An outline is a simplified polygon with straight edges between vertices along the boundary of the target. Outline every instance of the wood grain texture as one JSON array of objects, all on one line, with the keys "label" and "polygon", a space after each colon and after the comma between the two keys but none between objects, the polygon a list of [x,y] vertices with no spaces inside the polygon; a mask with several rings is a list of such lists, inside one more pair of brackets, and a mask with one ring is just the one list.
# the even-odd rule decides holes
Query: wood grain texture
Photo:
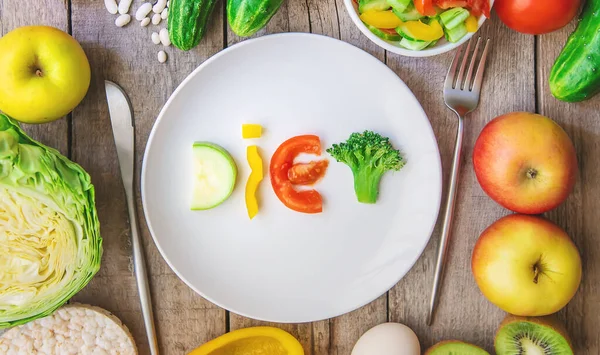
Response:
[{"label": "wood grain texture", "polygon": [[582,282],[578,292],[566,308],[559,313],[566,324],[568,331],[574,340],[575,354],[600,354],[600,329],[598,325],[598,306],[600,302],[600,258],[600,225],[598,219],[600,188],[600,166],[597,162],[600,155],[600,95],[583,102],[577,103],[568,103],[557,100],[550,93],[548,79],[551,68],[569,36],[575,28],[575,19],[570,25],[559,31],[539,37],[537,49],[537,80],[539,113],[551,118],[563,127],[574,143],[578,158],[579,174],[574,191],[563,204],[553,211],[546,213],[546,217],[558,224],[572,237],[582,256],[583,270]]},{"label": "wood grain texture", "polygon": [[[0,0],[0,37],[8,32],[21,26],[38,25],[45,25],[55,27],[68,33],[69,21],[69,13],[67,4],[62,0],[46,0],[28,1]],[[45,144],[57,149],[63,154],[68,155],[68,118],[65,117],[50,123],[40,125],[22,124],[23,129],[35,139]]]},{"label": "wood grain texture", "polygon": [[[142,355],[149,353],[130,256],[129,227],[125,200],[104,90],[104,79],[111,80],[122,86],[130,97],[134,110],[136,137],[136,160],[138,176],[147,139],[156,117],[169,96],[184,78],[203,61],[223,48],[222,6],[218,5],[210,22],[208,31],[200,46],[189,52],[178,51],[172,46],[165,49],[169,56],[167,63],[159,64],[156,53],[164,48],[151,42],[150,33],[166,26],[164,22],[157,26],[141,27],[135,19],[124,28],[117,28],[114,23],[116,16],[107,12],[102,1],[74,0],[72,4],[72,24],[74,37],[81,42],[91,61],[93,76],[88,100],[74,111],[73,118],[72,156],[89,171],[97,190],[97,204],[105,250],[100,272],[75,299],[101,306],[115,313],[132,331]],[[145,226],[142,209],[139,202],[138,213],[149,274],[161,354],[182,354],[225,332],[225,311],[204,300],[175,276],[158,252]],[[143,1],[135,1],[129,13],[133,14]]]},{"label": "wood grain texture", "polygon": [[388,64],[407,83],[423,106],[430,120],[439,144],[444,174],[444,191],[438,224],[424,253],[410,272],[390,292],[390,320],[405,323],[416,331],[424,349],[441,340],[457,339],[474,343],[491,351],[493,346],[493,336],[504,314],[482,297],[473,279],[470,267],[472,249],[479,235],[487,226],[507,212],[486,196],[479,186],[473,171],[471,157],[475,140],[485,124],[495,117],[504,113],[520,110],[530,111],[535,109],[534,64],[534,37],[521,35],[509,30],[494,16],[492,20],[485,23],[479,34],[483,38],[490,38],[490,52],[479,107],[465,118],[465,133],[457,204],[446,269],[434,324],[430,328],[425,324],[431,292],[446,192],[456,133],[457,121],[455,114],[444,105],[442,89],[444,81],[455,51],[427,59],[414,59],[388,54]]}]

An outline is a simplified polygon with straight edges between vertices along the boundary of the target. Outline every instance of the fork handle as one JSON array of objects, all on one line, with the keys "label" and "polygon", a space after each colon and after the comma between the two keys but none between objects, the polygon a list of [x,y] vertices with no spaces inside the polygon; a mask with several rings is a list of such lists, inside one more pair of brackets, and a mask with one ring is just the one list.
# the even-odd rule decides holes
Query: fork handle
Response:
[{"label": "fork handle", "polygon": [[433,314],[439,298],[439,292],[442,282],[441,282],[446,263],[450,234],[452,227],[452,223],[454,215],[455,199],[458,185],[460,168],[464,128],[463,116],[458,115],[459,119],[451,171],[450,181],[441,235],[436,266],[428,316],[427,317],[427,325],[432,325]]}]

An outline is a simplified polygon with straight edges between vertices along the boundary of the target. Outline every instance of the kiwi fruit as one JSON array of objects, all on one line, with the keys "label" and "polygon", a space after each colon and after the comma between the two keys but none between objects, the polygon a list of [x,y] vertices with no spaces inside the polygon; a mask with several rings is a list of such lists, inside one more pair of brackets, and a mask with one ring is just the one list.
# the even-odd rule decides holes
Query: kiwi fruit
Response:
[{"label": "kiwi fruit", "polygon": [[535,317],[523,317],[508,315],[500,325],[495,338],[495,348],[497,355],[574,355],[570,339],[563,325],[557,320],[555,316]]},{"label": "kiwi fruit", "polygon": [[438,343],[431,347],[426,351],[425,355],[490,355],[488,352],[474,345],[460,341],[456,340],[451,340],[449,341],[443,341]]}]

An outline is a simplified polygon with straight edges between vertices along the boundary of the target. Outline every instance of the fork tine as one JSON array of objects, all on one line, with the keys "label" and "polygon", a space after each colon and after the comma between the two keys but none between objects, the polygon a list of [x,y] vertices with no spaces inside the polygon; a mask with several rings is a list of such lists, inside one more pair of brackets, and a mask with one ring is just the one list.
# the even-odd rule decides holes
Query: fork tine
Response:
[{"label": "fork tine", "polygon": [[486,42],[484,49],[475,77],[473,85],[472,91],[478,95],[479,95],[481,89],[486,63],[486,61],[488,53],[489,43],[490,39],[487,39]]},{"label": "fork tine", "polygon": [[476,62],[477,54],[479,53],[479,49],[481,40],[481,37],[478,37],[477,41],[469,67],[465,81],[464,89],[468,91],[470,91],[471,87],[471,81],[474,67]]},{"label": "fork tine", "polygon": [[456,82],[455,88],[459,90],[462,90],[464,84],[462,80],[463,80],[463,77],[467,62],[469,58],[470,52],[471,41],[469,41],[466,47],[466,48],[460,68]]},{"label": "fork tine", "polygon": [[460,46],[457,50],[447,74],[444,87],[446,89],[453,89],[454,87],[455,75],[462,49]]}]

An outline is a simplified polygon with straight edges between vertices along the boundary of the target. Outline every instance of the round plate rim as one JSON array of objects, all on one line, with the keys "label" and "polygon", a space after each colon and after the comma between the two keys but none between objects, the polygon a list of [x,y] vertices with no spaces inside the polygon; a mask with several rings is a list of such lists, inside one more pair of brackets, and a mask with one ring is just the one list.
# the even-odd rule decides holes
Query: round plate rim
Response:
[{"label": "round plate rim", "polygon": [[[140,184],[140,193],[144,218],[152,239],[162,258],[176,275],[182,281],[195,292],[206,300],[223,309],[241,316],[261,321],[283,323],[306,323],[320,321],[340,316],[358,309],[372,302],[390,290],[410,272],[423,253],[430,241],[440,213],[442,194],[442,164],[438,143],[429,119],[421,104],[412,91],[400,77],[384,63],[366,51],[347,42],[326,35],[298,32],[288,32],[267,35],[245,40],[222,50],[205,60],[181,82],[169,97],[157,116],[147,140],[142,160]],[[397,278],[383,288],[383,292],[378,292],[374,297],[343,311],[331,312],[322,316],[303,319],[269,318],[258,315],[236,310],[223,304],[208,296],[185,278],[173,265],[165,254],[158,241],[153,230],[152,223],[148,217],[148,210],[145,187],[147,161],[151,145],[158,125],[164,117],[165,112],[179,92],[204,68],[224,55],[239,48],[258,42],[281,37],[312,37],[335,42],[342,45],[350,47],[365,54],[373,60],[376,65],[384,66],[397,81],[408,90],[418,105],[418,108],[424,117],[428,128],[427,132],[432,140],[436,149],[436,166],[438,174],[438,193],[436,197],[436,211],[434,221],[429,230],[428,235],[418,253],[410,262],[410,266],[403,274],[398,274]]]}]

